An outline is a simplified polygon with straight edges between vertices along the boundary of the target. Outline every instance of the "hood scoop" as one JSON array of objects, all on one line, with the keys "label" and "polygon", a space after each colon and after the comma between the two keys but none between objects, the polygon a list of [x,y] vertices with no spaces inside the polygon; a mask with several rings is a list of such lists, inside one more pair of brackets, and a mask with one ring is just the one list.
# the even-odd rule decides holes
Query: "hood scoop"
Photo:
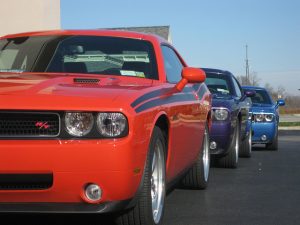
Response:
[{"label": "hood scoop", "polygon": [[84,78],[74,78],[73,81],[75,84],[98,84],[100,81],[100,79]]}]

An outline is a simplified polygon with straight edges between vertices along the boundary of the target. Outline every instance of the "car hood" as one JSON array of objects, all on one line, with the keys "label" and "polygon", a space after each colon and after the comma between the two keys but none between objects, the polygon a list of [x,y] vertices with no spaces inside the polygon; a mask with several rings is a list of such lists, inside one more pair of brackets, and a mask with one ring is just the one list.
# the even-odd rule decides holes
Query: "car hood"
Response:
[{"label": "car hood", "polygon": [[44,109],[59,110],[97,110],[100,106],[105,108],[108,106],[118,108],[129,104],[136,99],[143,90],[151,87],[152,81],[147,79],[131,77],[102,76],[75,74],[70,75],[39,73],[17,74],[6,74],[0,73],[0,92],[1,100],[0,109],[23,109],[40,110]]},{"label": "car hood", "polygon": [[229,95],[219,95],[213,94],[212,103],[212,107],[222,107],[226,108],[231,109],[232,105],[233,105],[234,101],[233,97]]},{"label": "car hood", "polygon": [[252,109],[253,113],[264,113],[262,112],[270,113],[274,113],[275,109],[275,106],[270,104],[259,104],[255,103],[252,105]]}]

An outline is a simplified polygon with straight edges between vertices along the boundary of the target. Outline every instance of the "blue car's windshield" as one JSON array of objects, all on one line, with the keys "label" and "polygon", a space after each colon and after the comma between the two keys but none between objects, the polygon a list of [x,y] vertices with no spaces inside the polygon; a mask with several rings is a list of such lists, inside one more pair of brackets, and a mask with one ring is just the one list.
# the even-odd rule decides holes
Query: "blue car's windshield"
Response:
[{"label": "blue car's windshield", "polygon": [[229,79],[227,76],[223,76],[216,74],[210,73],[206,73],[206,77],[207,75],[205,82],[207,86],[212,94],[227,95],[233,95],[233,93],[232,89],[230,85]]},{"label": "blue car's windshield", "polygon": [[272,101],[268,94],[265,90],[256,90],[256,93],[254,97],[251,97],[252,103],[257,104],[272,104]]}]

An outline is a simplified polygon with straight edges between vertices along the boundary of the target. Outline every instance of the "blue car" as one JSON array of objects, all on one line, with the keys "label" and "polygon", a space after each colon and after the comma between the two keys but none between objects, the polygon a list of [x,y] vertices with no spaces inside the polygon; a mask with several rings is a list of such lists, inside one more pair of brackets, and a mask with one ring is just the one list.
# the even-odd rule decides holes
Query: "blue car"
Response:
[{"label": "blue car", "polygon": [[249,110],[251,106],[251,99],[247,97],[256,95],[254,91],[250,91],[244,92],[239,83],[232,73],[223,70],[203,68],[206,74],[206,84],[213,96],[212,103],[212,126],[210,130],[210,151],[214,162],[218,167],[233,168],[237,168],[239,156],[250,157],[252,145],[251,140],[251,117],[249,114]]},{"label": "blue car", "polygon": [[252,142],[254,144],[265,144],[267,149],[272,150],[278,150],[278,130],[279,116],[278,107],[285,105],[285,101],[281,99],[276,102],[274,102],[268,92],[265,88],[249,86],[244,86],[243,89],[247,91],[248,90],[255,90],[256,93],[255,96],[251,97],[252,103],[252,127],[253,131]]}]

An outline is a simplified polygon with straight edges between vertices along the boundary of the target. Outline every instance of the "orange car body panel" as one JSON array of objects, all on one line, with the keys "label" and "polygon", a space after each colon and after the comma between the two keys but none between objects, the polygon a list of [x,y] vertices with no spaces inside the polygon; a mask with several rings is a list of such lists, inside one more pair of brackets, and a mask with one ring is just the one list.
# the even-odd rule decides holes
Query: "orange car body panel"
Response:
[{"label": "orange car body panel", "polygon": [[[95,78],[95,75],[81,74],[25,73],[20,74],[10,73],[0,73],[0,81],[1,111],[17,110],[36,111],[89,111],[93,112],[106,111],[118,111],[124,113],[127,117],[130,131],[126,137],[111,139],[81,139],[67,140],[63,139],[41,140],[0,140],[0,174],[21,173],[41,173],[46,172],[53,173],[54,181],[52,187],[46,190],[0,190],[0,203],[19,202],[84,202],[83,189],[87,183],[98,183],[103,190],[103,196],[100,202],[107,202],[124,200],[133,198],[139,188],[142,177],[152,131],[158,118],[162,115],[167,117],[169,125],[168,156],[167,161],[167,182],[170,182],[195,162],[201,148],[205,125],[208,119],[211,106],[211,96],[205,84],[187,84],[182,92],[177,91],[174,84],[167,83],[161,48],[161,44],[166,42],[156,36],[130,32],[108,31],[50,31],[11,35],[2,38],[22,36],[55,35],[81,35],[112,36],[142,39],[147,40],[153,44],[158,68],[159,80],[153,80],[140,78],[102,75],[98,84],[77,84],[73,82],[74,78]],[[186,100],[168,101],[178,97]],[[189,99],[184,98],[188,93]]]}]

